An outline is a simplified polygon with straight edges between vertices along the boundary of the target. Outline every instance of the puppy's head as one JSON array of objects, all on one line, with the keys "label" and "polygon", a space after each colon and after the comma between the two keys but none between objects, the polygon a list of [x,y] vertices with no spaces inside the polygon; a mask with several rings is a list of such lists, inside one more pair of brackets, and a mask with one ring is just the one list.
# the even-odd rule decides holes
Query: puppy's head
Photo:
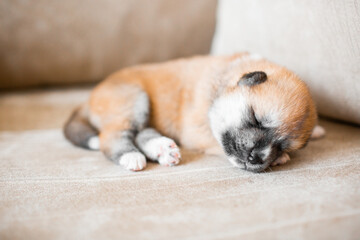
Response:
[{"label": "puppy's head", "polygon": [[226,155],[233,164],[250,171],[259,172],[265,169],[284,152],[289,152],[304,147],[309,139],[317,119],[315,107],[307,86],[294,74],[282,67],[263,61],[249,64],[238,69],[232,69],[226,78],[225,86],[213,103],[209,112],[210,125],[215,137],[222,146]]}]

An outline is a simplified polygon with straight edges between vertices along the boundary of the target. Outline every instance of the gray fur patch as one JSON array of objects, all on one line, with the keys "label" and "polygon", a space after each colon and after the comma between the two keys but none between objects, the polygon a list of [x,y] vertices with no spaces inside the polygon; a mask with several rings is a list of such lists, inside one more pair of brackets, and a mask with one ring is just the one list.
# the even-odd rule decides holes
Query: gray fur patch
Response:
[{"label": "gray fur patch", "polygon": [[152,139],[163,136],[154,129],[152,128],[147,128],[138,133],[138,135],[136,137],[136,143],[140,148],[144,147],[147,142]]},{"label": "gray fur patch", "polygon": [[146,125],[148,122],[150,107],[149,99],[148,95],[144,92],[141,92],[137,97],[135,102],[134,105],[133,128],[137,130],[138,131],[142,130]]},{"label": "gray fur patch", "polygon": [[119,164],[119,160],[123,154],[131,152],[139,152],[139,151],[134,144],[133,139],[134,141],[134,132],[132,131],[127,130],[127,131],[118,132],[114,134],[113,138],[108,146],[104,151],[105,156],[112,161],[117,164]]},{"label": "gray fur patch", "polygon": [[73,113],[67,122],[64,127],[64,134],[67,139],[72,143],[77,146],[84,148],[89,149],[88,143],[89,139],[98,135],[98,131],[89,123],[87,119],[82,113],[82,109],[78,109],[73,112]]}]

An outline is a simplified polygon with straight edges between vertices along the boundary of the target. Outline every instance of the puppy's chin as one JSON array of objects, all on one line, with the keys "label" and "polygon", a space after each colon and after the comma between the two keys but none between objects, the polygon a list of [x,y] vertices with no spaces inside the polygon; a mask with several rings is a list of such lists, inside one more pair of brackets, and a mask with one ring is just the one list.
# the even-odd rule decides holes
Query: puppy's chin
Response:
[{"label": "puppy's chin", "polygon": [[227,156],[227,158],[233,166],[246,170],[246,167],[245,162],[240,161],[240,160],[235,157],[231,156]]},{"label": "puppy's chin", "polygon": [[261,165],[254,165],[249,163],[245,163],[245,170],[249,171],[254,172],[256,173],[265,171],[270,165],[270,162],[267,162]]},{"label": "puppy's chin", "polygon": [[229,156],[227,157],[233,166],[234,166],[247,171],[256,172],[254,173],[262,172],[268,168],[273,161],[266,162],[260,165],[258,164],[252,164],[248,162],[243,161],[237,158],[232,156]]}]

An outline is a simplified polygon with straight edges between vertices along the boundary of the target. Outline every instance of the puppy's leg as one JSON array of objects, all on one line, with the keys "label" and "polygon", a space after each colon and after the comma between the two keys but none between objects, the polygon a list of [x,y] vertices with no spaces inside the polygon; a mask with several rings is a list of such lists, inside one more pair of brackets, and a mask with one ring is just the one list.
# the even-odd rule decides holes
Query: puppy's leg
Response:
[{"label": "puppy's leg", "polygon": [[271,166],[282,165],[289,161],[290,161],[290,157],[287,153],[283,153],[282,155],[278,157],[275,161],[271,163]]},{"label": "puppy's leg", "polygon": [[108,127],[101,132],[100,137],[101,149],[105,156],[116,164],[120,164],[125,168],[129,170],[136,171],[142,170],[146,165],[146,159],[144,155],[135,147],[134,142],[135,133],[133,130],[116,128],[112,127]]},{"label": "puppy's leg", "polygon": [[177,165],[180,161],[181,156],[179,148],[173,140],[162,135],[152,128],[146,128],[139,133],[136,137],[136,143],[142,151],[148,158],[152,160],[157,161],[162,165],[168,166],[172,166]]},{"label": "puppy's leg", "polygon": [[99,87],[92,95],[91,100],[91,118],[95,126],[97,125],[100,130],[100,148],[107,158],[117,164],[123,165],[126,169],[135,171],[142,170],[146,165],[146,158],[134,144],[134,140],[136,132],[140,131],[147,125],[149,109],[149,99],[146,92],[134,85],[118,84],[108,84]]}]

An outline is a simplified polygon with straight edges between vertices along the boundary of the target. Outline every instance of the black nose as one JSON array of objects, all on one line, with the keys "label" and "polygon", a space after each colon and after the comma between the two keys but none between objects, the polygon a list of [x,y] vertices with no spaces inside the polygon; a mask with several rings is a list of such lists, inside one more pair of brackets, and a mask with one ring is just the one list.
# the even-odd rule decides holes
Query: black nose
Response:
[{"label": "black nose", "polygon": [[263,164],[263,160],[262,159],[258,154],[254,153],[254,151],[253,151],[249,154],[248,158],[248,162],[255,165],[258,164]]}]

